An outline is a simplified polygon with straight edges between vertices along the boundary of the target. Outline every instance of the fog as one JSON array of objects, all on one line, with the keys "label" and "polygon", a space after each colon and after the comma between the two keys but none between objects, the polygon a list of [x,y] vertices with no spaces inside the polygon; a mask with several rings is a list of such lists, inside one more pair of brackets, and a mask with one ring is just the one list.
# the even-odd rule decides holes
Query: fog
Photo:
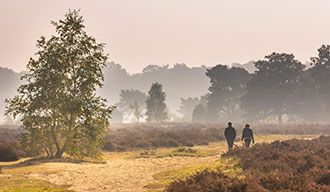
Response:
[{"label": "fog", "polygon": [[[160,83],[165,96],[164,102],[166,106],[165,111],[167,115],[163,122],[194,122],[198,123],[209,122],[224,122],[228,121],[243,122],[275,123],[290,122],[328,122],[330,103],[328,98],[329,74],[328,67],[330,59],[326,57],[330,52],[329,46],[323,45],[318,51],[320,56],[312,57],[310,63],[303,64],[295,58],[293,54],[281,53],[273,53],[262,58],[245,64],[234,63],[230,66],[221,64],[213,66],[190,67],[185,64],[163,65],[150,65],[144,68],[141,73],[130,74],[124,67],[113,62],[107,64],[103,71],[105,76],[104,86],[97,89],[97,93],[108,100],[108,104],[117,107],[110,122],[117,123],[130,123],[145,122],[147,118],[147,107],[146,103],[151,87],[154,83]],[[4,100],[12,98],[16,93],[17,87],[25,82],[19,79],[26,72],[18,73],[6,68],[0,68],[1,77],[0,112],[4,115],[5,107]],[[11,117],[2,117],[2,122],[9,124],[19,124],[19,120],[14,121]],[[138,110],[138,118],[136,118],[136,110]]]},{"label": "fog", "polygon": [[19,78],[28,71],[26,67],[30,57],[36,58],[37,49],[35,45],[40,36],[45,36],[48,40],[56,31],[49,23],[64,17],[68,10],[79,9],[84,22],[86,32],[101,43],[105,43],[104,54],[108,54],[107,65],[102,71],[105,77],[102,88],[97,88],[97,93],[108,100],[107,104],[117,106],[111,121],[130,123],[137,121],[144,122],[147,118],[147,99],[154,83],[160,83],[160,93],[165,95],[164,99],[166,117],[163,121],[186,122],[218,122],[233,121],[242,122],[246,120],[256,122],[327,122],[329,113],[328,59],[328,50],[330,28],[327,24],[330,17],[328,1],[319,0],[315,1],[263,1],[259,0],[243,1],[203,1],[193,0],[173,1],[159,1],[143,0],[138,2],[125,0],[121,1],[66,1],[46,2],[38,0],[26,2],[4,0],[0,9],[0,23],[2,27],[0,39],[0,116],[1,121],[17,123],[9,117],[3,117],[5,106],[4,100],[12,98],[17,92],[17,88],[24,83]]}]

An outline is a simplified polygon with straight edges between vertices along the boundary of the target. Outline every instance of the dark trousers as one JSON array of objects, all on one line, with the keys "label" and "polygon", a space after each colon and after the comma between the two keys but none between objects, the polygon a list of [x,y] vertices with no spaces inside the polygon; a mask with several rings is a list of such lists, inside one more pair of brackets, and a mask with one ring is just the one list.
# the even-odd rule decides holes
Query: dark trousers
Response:
[{"label": "dark trousers", "polygon": [[251,138],[244,138],[245,146],[248,147],[250,146],[251,142]]},{"label": "dark trousers", "polygon": [[228,139],[227,141],[228,145],[228,149],[232,149],[233,148],[234,140],[230,140]]}]

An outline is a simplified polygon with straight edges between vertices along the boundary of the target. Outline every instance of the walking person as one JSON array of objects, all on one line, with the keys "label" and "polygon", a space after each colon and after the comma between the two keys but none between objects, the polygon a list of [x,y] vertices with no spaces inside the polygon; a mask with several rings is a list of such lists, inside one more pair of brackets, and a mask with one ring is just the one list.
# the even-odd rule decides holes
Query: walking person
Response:
[{"label": "walking person", "polygon": [[251,143],[251,139],[253,144],[255,143],[253,135],[253,132],[251,128],[250,130],[250,125],[248,124],[246,124],[244,129],[243,130],[242,136],[241,140],[244,141],[246,147],[249,147]]},{"label": "walking person", "polygon": [[231,150],[233,147],[234,141],[236,137],[236,132],[234,128],[233,126],[232,128],[232,123],[230,122],[228,122],[228,127],[225,129],[225,133],[224,134],[227,140],[228,145],[228,149]]}]

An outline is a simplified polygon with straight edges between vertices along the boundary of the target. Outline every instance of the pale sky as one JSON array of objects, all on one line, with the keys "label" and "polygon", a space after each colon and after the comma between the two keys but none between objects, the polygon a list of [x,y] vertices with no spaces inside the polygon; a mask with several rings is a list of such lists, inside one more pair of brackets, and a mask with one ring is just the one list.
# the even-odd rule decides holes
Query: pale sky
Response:
[{"label": "pale sky", "polygon": [[97,38],[98,42],[106,43],[106,52],[110,54],[109,60],[120,64],[131,73],[141,72],[144,67],[150,64],[166,64],[185,63],[189,66],[213,66],[217,64],[230,64],[234,62],[245,63],[251,60],[261,59],[272,51],[293,53],[301,62],[309,61],[310,56],[316,56],[318,48],[323,44],[330,44],[330,0],[324,0],[93,0],[58,0],[54,1],[46,0],[0,0],[0,66],[11,68],[18,72],[24,69],[29,59],[36,51],[35,42],[43,35],[47,37],[54,33],[54,27],[50,25],[50,20],[59,21],[69,9],[80,9],[83,16],[88,34]]}]

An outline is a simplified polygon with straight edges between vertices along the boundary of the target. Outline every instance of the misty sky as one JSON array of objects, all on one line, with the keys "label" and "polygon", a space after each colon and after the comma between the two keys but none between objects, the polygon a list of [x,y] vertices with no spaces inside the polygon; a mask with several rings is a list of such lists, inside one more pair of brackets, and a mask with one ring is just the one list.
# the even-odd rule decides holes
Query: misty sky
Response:
[{"label": "misty sky", "polygon": [[54,1],[46,0],[0,0],[0,66],[10,68],[16,71],[24,70],[29,58],[36,52],[35,44],[41,35],[48,37],[54,33],[54,28],[50,24],[51,19],[55,21],[63,18],[68,9],[80,9],[85,20],[86,30],[100,42],[107,43],[106,52],[110,54],[110,60],[122,65],[132,73],[140,72],[144,67],[150,64],[172,64],[184,62],[189,66],[228,64],[235,62],[245,63],[254,59],[260,59],[274,51],[294,53],[301,62],[309,61],[310,56],[315,56],[321,44],[330,44],[330,0],[324,0],[93,0],[58,0]]}]

